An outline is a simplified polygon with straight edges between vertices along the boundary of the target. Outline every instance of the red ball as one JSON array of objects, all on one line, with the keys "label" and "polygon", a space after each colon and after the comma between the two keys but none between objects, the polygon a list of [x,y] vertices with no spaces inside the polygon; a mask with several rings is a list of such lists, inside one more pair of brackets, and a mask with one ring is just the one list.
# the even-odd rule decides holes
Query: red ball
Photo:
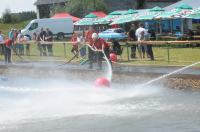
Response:
[{"label": "red ball", "polygon": [[100,87],[110,87],[110,81],[106,78],[98,78],[97,80],[96,78],[95,85],[95,86]]},{"label": "red ball", "polygon": [[117,62],[117,55],[114,53],[110,53],[110,60],[113,62]]}]

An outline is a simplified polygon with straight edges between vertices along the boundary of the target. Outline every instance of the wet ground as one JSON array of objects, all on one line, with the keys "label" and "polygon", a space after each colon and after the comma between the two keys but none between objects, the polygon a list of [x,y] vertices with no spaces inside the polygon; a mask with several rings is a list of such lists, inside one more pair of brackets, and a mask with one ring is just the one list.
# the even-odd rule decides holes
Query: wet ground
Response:
[{"label": "wet ground", "polygon": [[172,84],[169,79],[185,79],[178,84],[184,84],[185,80],[195,80],[199,81],[200,72],[198,68],[192,68],[169,78],[160,80],[150,85],[143,87],[141,85],[161,75],[178,69],[178,67],[172,67],[168,68],[160,67],[144,67],[114,66],[113,82],[110,88],[103,89],[95,88],[93,84],[95,79],[102,76],[107,76],[106,68],[102,71],[92,70],[87,70],[87,66],[67,65],[60,67],[55,67],[59,64],[47,63],[19,63],[8,66],[1,66],[0,71],[1,75],[0,80],[0,132],[81,132],[140,132],[152,132],[159,131],[167,132],[171,131],[180,132],[198,132],[200,129],[200,107],[200,92],[186,89],[172,89],[166,84]]}]

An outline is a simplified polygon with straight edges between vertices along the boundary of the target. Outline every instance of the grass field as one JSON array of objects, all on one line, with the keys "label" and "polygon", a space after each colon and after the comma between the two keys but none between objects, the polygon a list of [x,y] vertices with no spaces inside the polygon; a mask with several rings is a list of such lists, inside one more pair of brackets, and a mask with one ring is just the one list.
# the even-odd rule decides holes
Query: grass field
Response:
[{"label": "grass field", "polygon": [[[154,47],[153,49],[154,51],[155,61],[151,61],[147,58],[141,60],[140,58],[132,59],[131,58],[129,62],[128,59],[127,54],[127,50],[125,47],[122,56],[118,56],[119,62],[119,63],[137,65],[153,65],[172,66],[176,65],[177,66],[181,66],[191,64],[195,62],[200,61],[200,48],[194,47],[196,48],[170,48],[169,51],[169,62],[168,59],[168,53],[166,48],[164,47]],[[64,45],[59,43],[60,44],[55,44],[53,48],[54,52],[54,57],[40,56],[40,54],[36,44],[31,44],[31,55],[29,56],[21,56],[27,61],[66,61],[73,57],[73,55],[70,50],[71,50],[71,45],[69,44],[65,46],[66,48],[66,53],[65,55],[64,49]],[[14,55],[13,58],[14,61],[22,61],[22,59],[17,56]],[[72,61],[74,62],[79,62],[80,58],[77,58]],[[1,62],[2,61],[4,60],[3,55],[0,56],[0,57]],[[137,57],[139,56],[137,53]],[[130,48],[129,51],[130,53]]]},{"label": "grass field", "polygon": [[[175,65],[186,65],[191,64],[195,62],[200,61],[200,48],[197,47],[193,48],[170,48],[169,51],[169,62],[168,59],[167,48],[163,47],[154,47],[153,49],[154,51],[155,61],[150,61],[150,60],[146,58],[141,60],[142,59],[136,58],[138,59],[132,59],[129,61],[127,61],[127,49],[125,46],[124,48],[122,56],[123,57],[119,57],[119,63],[129,64],[136,65],[160,65],[164,66]],[[31,56],[22,56],[25,60],[36,61],[65,61],[70,59],[74,55],[70,52],[71,48],[71,44],[66,45],[66,56],[64,53],[64,48],[63,44],[55,44],[53,50],[54,48],[54,57],[50,57],[42,56],[39,55],[39,51],[36,44],[31,44]],[[7,34],[10,30],[11,28],[20,29],[21,29],[26,26],[29,22],[30,21],[25,21],[25,22],[14,24],[0,24],[0,30],[2,30],[4,34]],[[14,56],[13,55],[13,60],[16,61],[21,61],[20,57]],[[2,55],[0,55],[0,60],[4,61],[4,59]],[[80,59],[81,58],[73,60],[76,62],[80,60]],[[130,52],[130,47],[129,49],[129,54]],[[139,56],[137,53],[137,57]]]}]

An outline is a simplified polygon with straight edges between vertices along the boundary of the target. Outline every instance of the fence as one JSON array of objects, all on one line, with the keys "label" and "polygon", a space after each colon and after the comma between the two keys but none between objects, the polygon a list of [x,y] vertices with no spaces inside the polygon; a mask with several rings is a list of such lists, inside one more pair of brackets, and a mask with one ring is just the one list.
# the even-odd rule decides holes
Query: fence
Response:
[{"label": "fence", "polygon": [[[191,62],[199,61],[200,59],[200,49],[198,48],[194,48],[193,45],[200,44],[200,41],[196,40],[192,41],[146,41],[142,43],[153,45],[154,46],[153,50],[154,50],[155,59],[165,61],[169,63],[171,60]],[[69,60],[74,56],[71,52],[71,48],[72,48],[71,42],[67,41],[63,42],[50,42],[51,43],[53,44],[54,60]],[[23,55],[23,54],[19,56],[25,57],[28,61],[28,59],[32,60],[36,60],[41,59],[45,60],[45,56],[40,56],[40,51],[38,50],[37,43],[34,41],[30,41],[28,42],[30,45],[30,56]],[[124,47],[124,49],[121,60],[122,59],[124,61],[132,61],[130,60],[138,61],[138,59],[135,60],[130,58],[130,47],[133,45],[137,45],[138,43],[139,42],[127,41],[125,42],[120,42],[120,45]],[[184,48],[176,48],[176,46],[180,46],[181,45],[189,45],[189,47],[182,49]],[[45,44],[49,44],[49,42],[43,42],[41,42],[41,45]],[[26,48],[25,49],[27,42],[24,42],[24,51]],[[185,60],[183,59],[176,59],[181,57],[185,58]],[[17,58],[16,54],[14,54],[14,58]],[[174,53],[176,58],[172,58],[170,57],[174,57]],[[180,54],[179,52],[185,52]],[[175,52],[175,50],[177,50],[176,53]],[[194,55],[195,57],[195,58],[193,57]]]}]

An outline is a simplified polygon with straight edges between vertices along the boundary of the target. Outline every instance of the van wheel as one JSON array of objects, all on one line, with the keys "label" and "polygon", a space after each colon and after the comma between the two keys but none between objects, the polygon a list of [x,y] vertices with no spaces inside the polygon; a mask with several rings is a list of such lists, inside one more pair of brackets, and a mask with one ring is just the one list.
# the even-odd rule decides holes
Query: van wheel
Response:
[{"label": "van wheel", "polygon": [[58,33],[57,37],[59,41],[60,40],[63,40],[64,38],[64,33]]}]

